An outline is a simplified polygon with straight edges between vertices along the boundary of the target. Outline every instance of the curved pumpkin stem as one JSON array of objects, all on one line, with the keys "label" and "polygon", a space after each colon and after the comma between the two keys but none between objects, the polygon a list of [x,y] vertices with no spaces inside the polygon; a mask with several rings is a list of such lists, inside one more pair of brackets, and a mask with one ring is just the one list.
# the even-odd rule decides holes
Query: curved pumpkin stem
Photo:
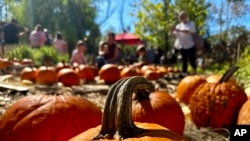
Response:
[{"label": "curved pumpkin stem", "polygon": [[223,75],[220,80],[219,83],[226,82],[231,78],[231,76],[240,68],[237,66],[233,66],[227,70]]},{"label": "curved pumpkin stem", "polygon": [[144,131],[144,129],[139,128],[133,123],[132,116],[132,96],[134,92],[140,89],[143,89],[149,91],[154,91],[154,85],[149,81],[143,77],[137,76],[133,76],[135,77],[128,77],[120,80],[113,85],[112,86],[108,92],[106,103],[104,109],[104,113],[103,115],[101,131],[99,133],[94,139],[96,140],[106,138],[112,138],[116,132],[117,130],[119,138],[122,139],[128,138],[136,135]]}]

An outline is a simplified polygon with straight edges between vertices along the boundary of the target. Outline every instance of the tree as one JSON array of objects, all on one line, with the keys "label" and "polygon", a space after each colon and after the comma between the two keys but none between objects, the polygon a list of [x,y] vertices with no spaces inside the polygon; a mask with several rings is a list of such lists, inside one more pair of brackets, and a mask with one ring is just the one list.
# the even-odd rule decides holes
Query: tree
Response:
[{"label": "tree", "polygon": [[182,0],[176,0],[173,2],[170,0],[140,0],[137,4],[133,5],[139,10],[132,16],[137,16],[138,20],[135,26],[135,30],[141,37],[150,42],[159,46],[163,47],[167,50],[168,50],[172,47],[173,43],[173,39],[169,34],[169,28],[177,24],[178,20],[178,13],[183,10],[187,12],[192,20],[196,23],[199,30],[201,34],[204,34],[205,22],[207,14],[207,9],[208,5],[205,4],[205,0],[188,0],[190,1]]}]

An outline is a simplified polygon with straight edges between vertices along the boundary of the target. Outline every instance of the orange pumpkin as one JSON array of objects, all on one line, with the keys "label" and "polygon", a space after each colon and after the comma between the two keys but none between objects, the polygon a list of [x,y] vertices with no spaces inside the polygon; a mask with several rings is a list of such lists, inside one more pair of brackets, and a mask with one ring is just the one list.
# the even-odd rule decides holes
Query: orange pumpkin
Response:
[{"label": "orange pumpkin", "polygon": [[[137,76],[132,77],[127,77],[118,81],[109,89],[106,102],[105,104],[102,125],[95,128],[92,128],[70,139],[69,141],[87,141],[92,140],[113,141],[117,141],[121,139],[125,141],[145,141],[145,140],[149,141],[153,140],[162,141],[187,141],[184,137],[157,124],[149,123],[133,123],[132,118],[132,113],[131,108],[132,98],[133,92],[140,89],[144,89],[150,91],[154,91],[154,87],[152,83],[143,77]],[[114,136],[117,131],[118,135],[114,137]]]},{"label": "orange pumpkin", "polygon": [[185,118],[181,108],[179,104],[168,92],[162,91],[157,91],[149,93],[141,90],[139,90],[137,94],[136,92],[134,95],[132,106],[132,110],[133,120],[138,122],[142,122],[155,123],[165,127],[177,133],[182,134],[183,134],[185,123]]},{"label": "orange pumpkin", "polygon": [[144,71],[144,72],[143,76],[148,79],[151,80],[155,80],[159,78],[159,76],[156,70],[149,70],[151,69]]},{"label": "orange pumpkin", "polygon": [[157,70],[156,70],[158,74],[159,77],[162,77],[168,73],[168,69],[166,67],[162,66],[157,66]]},{"label": "orange pumpkin", "polygon": [[87,100],[83,98],[74,96],[66,95],[30,95],[32,96],[27,96],[16,101],[3,115],[0,119],[0,135],[1,141],[17,141],[21,140],[30,141],[65,141],[85,130],[98,125],[101,123],[101,119],[102,113],[100,109],[94,104]]},{"label": "orange pumpkin", "polygon": [[8,59],[4,58],[0,58],[0,69],[4,69],[5,68],[13,65],[13,63]]},{"label": "orange pumpkin", "polygon": [[44,85],[51,85],[57,82],[57,76],[55,68],[51,66],[42,66],[38,68],[36,75],[36,83]]},{"label": "orange pumpkin", "polygon": [[34,82],[35,82],[36,78],[37,68],[33,67],[26,67],[24,68],[23,68],[20,74],[21,81],[22,80],[28,80]]},{"label": "orange pumpkin", "polygon": [[90,67],[92,66],[80,64],[76,69],[76,71],[81,79],[83,79],[87,81],[93,81],[95,77],[95,75],[92,68]]},{"label": "orange pumpkin", "polygon": [[119,80],[121,78],[120,73],[120,72],[117,65],[113,64],[106,64],[102,66],[99,71],[99,75],[100,79],[104,80],[106,84],[112,84]]},{"label": "orange pumpkin", "polygon": [[60,62],[57,63],[55,68],[57,73],[62,69],[65,68],[70,68],[70,65],[64,61]]},{"label": "orange pumpkin", "polygon": [[186,104],[188,104],[191,97],[194,92],[199,85],[206,82],[205,78],[203,76],[199,75],[195,75],[191,76],[187,76],[182,79],[177,86],[176,92],[176,96],[177,100]]},{"label": "orange pumpkin", "polygon": [[21,60],[21,64],[24,65],[29,66],[33,66],[34,64],[33,60],[31,59],[25,58]]},{"label": "orange pumpkin", "polygon": [[57,81],[62,83],[65,86],[70,86],[68,87],[75,85],[79,85],[80,83],[80,78],[79,76],[73,69],[69,68],[62,68],[64,69],[60,69],[60,70],[57,74]]},{"label": "orange pumpkin", "polygon": [[250,111],[250,107],[249,109],[250,105],[250,100],[248,97],[248,100],[244,103],[240,109],[238,116],[237,123],[239,125],[249,125],[250,123],[250,113],[249,115]]},{"label": "orange pumpkin", "polygon": [[200,85],[199,86],[193,94],[190,100],[190,104],[191,116],[194,123],[199,127],[207,127],[209,126],[213,128],[229,128],[231,125],[236,124],[237,120],[237,116],[241,106],[247,100],[247,96],[243,88],[238,85],[237,84],[230,81],[228,81],[231,76],[238,68],[239,67],[233,67],[226,72],[218,83],[209,83],[207,82]]},{"label": "orange pumpkin", "polygon": [[135,69],[130,67],[124,67],[120,72],[121,79],[122,78],[134,76],[138,75],[137,74]]}]

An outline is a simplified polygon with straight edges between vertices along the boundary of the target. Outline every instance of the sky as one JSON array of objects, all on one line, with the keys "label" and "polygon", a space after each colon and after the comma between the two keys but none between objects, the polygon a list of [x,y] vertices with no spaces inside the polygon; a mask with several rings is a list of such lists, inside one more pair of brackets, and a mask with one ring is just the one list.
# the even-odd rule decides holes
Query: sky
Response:
[{"label": "sky", "polygon": [[[113,15],[109,18],[108,19],[105,23],[101,25],[101,32],[105,34],[107,31],[114,30],[116,30],[112,32],[119,33],[123,32],[122,29],[120,21],[119,5],[118,0],[112,0],[112,8],[116,7],[116,10]],[[136,18],[130,15],[130,12],[133,12],[134,9],[129,5],[135,1],[133,0],[120,0],[122,3],[124,7],[123,19],[124,21],[125,28],[130,27],[130,32],[133,32],[134,28],[134,23],[135,25]],[[101,12],[96,20],[97,22],[98,23],[103,20],[103,18],[105,14],[104,12]],[[105,3],[101,3],[103,8],[107,7],[107,4]]]}]

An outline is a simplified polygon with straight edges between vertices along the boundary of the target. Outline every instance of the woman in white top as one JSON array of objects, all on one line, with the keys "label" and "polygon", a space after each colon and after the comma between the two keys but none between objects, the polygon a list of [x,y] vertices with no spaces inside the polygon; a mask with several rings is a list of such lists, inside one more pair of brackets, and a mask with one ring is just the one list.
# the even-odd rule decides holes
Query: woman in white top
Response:
[{"label": "woman in white top", "polygon": [[59,31],[56,35],[56,37],[54,41],[53,40],[53,45],[57,50],[58,52],[62,54],[66,54],[67,52],[67,44],[63,39],[62,35]]},{"label": "woman in white top", "polygon": [[195,25],[193,21],[190,21],[188,15],[184,12],[180,12],[178,17],[180,22],[180,23],[175,26],[176,27],[172,29],[172,34],[176,37],[175,44],[174,43],[175,48],[180,50],[182,57],[182,71],[185,76],[187,74],[188,62],[189,61],[192,67],[192,73],[195,74],[196,72],[197,65],[196,64],[196,50],[192,35],[192,33],[195,33],[196,31]]}]

